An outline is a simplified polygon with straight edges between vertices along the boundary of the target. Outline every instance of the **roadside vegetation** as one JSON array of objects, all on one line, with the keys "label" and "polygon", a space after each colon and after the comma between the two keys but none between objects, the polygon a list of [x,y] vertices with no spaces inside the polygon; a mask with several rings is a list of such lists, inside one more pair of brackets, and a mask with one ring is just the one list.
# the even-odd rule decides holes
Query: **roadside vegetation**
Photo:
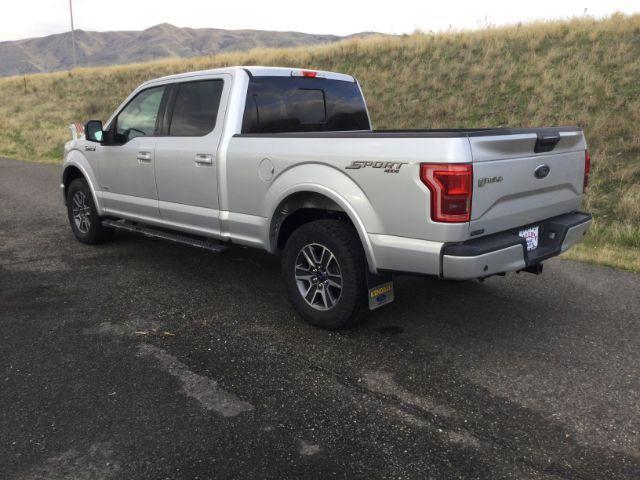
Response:
[{"label": "roadside vegetation", "polygon": [[82,69],[65,72],[0,79],[0,155],[38,162],[60,162],[64,143],[69,137],[68,124],[95,118],[105,120],[131,90],[147,79],[178,72],[241,64],[295,66],[348,72],[360,78],[376,128],[422,128],[561,125],[576,124],[584,127],[592,157],[592,170],[586,208],[595,214],[594,226],[585,243],[569,252],[567,256],[640,272],[640,86],[640,16],[615,15],[602,21],[585,18],[561,22],[537,23],[475,31],[434,34],[417,33],[399,37],[377,37],[317,47],[274,50],[263,49],[190,59],[175,59],[123,66]]}]

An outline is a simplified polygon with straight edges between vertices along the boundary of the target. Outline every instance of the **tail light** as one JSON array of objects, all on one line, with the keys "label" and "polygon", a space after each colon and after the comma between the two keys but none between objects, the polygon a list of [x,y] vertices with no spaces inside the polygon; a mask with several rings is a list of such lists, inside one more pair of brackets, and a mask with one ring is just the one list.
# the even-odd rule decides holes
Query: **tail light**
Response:
[{"label": "tail light", "polygon": [[583,189],[583,193],[586,193],[589,177],[591,166],[591,161],[589,152],[585,149],[585,157],[584,174]]},{"label": "tail light", "polygon": [[436,222],[457,223],[470,221],[471,213],[472,185],[473,173],[471,164],[421,164],[420,175],[421,180],[429,189],[431,193],[431,219]]}]

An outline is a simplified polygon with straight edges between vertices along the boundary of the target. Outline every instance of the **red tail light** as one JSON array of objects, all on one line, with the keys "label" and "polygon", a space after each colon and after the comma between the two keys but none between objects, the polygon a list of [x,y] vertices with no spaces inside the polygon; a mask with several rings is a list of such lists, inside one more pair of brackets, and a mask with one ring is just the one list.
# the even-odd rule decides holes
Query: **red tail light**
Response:
[{"label": "red tail light", "polygon": [[589,177],[591,166],[591,161],[589,152],[585,150],[584,180],[583,185],[583,193],[585,193],[587,189]]},{"label": "red tail light", "polygon": [[431,219],[436,222],[457,223],[470,221],[473,177],[472,164],[421,164],[420,175],[421,180],[429,189],[431,193]]}]

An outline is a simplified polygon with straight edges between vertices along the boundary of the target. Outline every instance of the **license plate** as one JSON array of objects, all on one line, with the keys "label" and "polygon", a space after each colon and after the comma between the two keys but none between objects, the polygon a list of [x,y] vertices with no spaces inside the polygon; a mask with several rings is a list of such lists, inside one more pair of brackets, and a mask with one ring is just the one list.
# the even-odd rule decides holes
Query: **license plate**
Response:
[{"label": "license plate", "polygon": [[538,246],[539,236],[539,226],[535,226],[519,231],[518,235],[526,240],[527,246],[527,251],[535,250]]}]

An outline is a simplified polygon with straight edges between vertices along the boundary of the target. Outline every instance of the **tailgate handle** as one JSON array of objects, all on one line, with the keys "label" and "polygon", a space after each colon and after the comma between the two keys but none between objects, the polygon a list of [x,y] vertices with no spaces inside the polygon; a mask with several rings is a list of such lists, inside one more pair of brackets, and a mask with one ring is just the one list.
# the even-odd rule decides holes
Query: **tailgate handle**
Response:
[{"label": "tailgate handle", "polygon": [[552,151],[561,139],[561,138],[558,132],[557,134],[547,135],[538,134],[534,149],[534,153],[539,153],[548,152]]}]

